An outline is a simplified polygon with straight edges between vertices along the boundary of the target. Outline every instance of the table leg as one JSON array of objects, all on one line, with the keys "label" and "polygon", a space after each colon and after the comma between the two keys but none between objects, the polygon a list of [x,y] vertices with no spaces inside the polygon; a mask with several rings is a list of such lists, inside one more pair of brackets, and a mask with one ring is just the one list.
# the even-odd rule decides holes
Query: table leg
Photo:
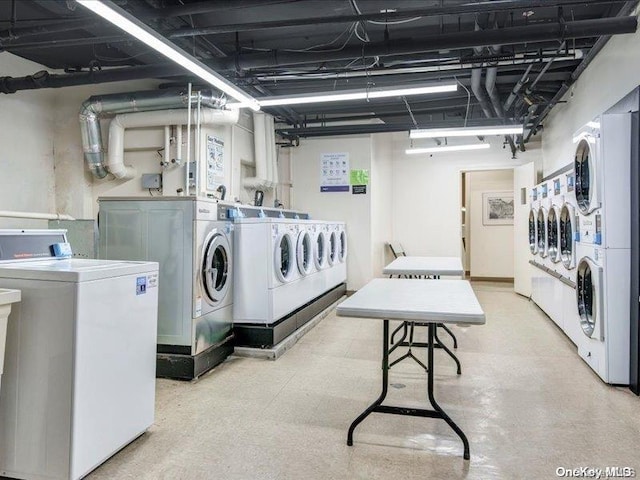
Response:
[{"label": "table leg", "polygon": [[434,346],[435,332],[437,328],[437,324],[430,323],[428,329],[428,363],[429,367],[428,372],[428,382],[427,389],[429,401],[433,407],[435,411],[439,412],[440,416],[456,433],[462,440],[464,448],[464,459],[469,460],[470,458],[470,454],[469,443],[464,433],[457,425],[443,410],[436,402],[434,396]]},{"label": "table leg", "polygon": [[[407,353],[398,358],[389,364],[389,368],[390,368],[397,364],[405,359],[410,358],[414,360],[417,363],[426,371],[428,370],[426,365],[413,354],[412,350],[414,335],[414,330],[415,326],[413,322],[412,322],[409,328],[410,328],[409,340],[408,347],[409,347]],[[403,343],[400,342],[392,347],[394,349],[399,345]]]},{"label": "table leg", "polygon": [[400,341],[401,343],[406,338],[407,332],[407,322],[403,322],[392,332],[391,337],[391,344],[395,344],[395,336],[400,330],[404,328],[403,335]]},{"label": "table leg", "polygon": [[[437,328],[445,326],[442,324],[436,324],[434,328],[434,333],[435,339],[440,348],[442,348],[455,362],[457,366],[457,374],[460,375],[461,373],[461,366],[460,362],[456,356],[439,338],[437,334]],[[429,331],[431,331],[431,326],[435,324],[429,324]]]},{"label": "table leg", "polygon": [[383,348],[382,371],[382,391],[378,399],[353,421],[349,428],[348,432],[347,445],[352,447],[353,443],[353,434],[356,427],[368,416],[376,410],[376,408],[380,406],[386,397],[388,391],[389,353],[389,349],[388,345],[389,339],[389,320],[384,320],[383,325]]},{"label": "table leg", "polygon": [[457,349],[457,339],[455,335],[453,333],[447,326],[443,324],[439,324],[439,327],[445,330],[450,336],[453,340],[454,343],[453,346],[454,349]]}]

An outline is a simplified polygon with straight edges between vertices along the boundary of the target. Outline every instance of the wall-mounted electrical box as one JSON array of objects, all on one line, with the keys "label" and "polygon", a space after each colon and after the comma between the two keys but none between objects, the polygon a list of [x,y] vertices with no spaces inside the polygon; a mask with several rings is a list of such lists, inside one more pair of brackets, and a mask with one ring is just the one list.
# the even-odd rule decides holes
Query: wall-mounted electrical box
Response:
[{"label": "wall-mounted electrical box", "polygon": [[162,189],[162,178],[161,174],[142,174],[142,188],[147,189]]}]

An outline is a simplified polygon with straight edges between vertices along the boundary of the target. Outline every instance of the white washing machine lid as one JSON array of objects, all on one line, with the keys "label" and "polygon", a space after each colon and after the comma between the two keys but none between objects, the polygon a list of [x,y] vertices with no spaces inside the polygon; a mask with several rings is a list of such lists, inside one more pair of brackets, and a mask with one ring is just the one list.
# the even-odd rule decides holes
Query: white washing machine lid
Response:
[{"label": "white washing machine lid", "polygon": [[274,271],[277,279],[281,282],[289,282],[292,278],[296,264],[296,251],[294,241],[289,232],[281,232],[276,238],[274,242]]},{"label": "white washing machine lid", "polygon": [[5,278],[70,282],[82,282],[135,274],[146,274],[158,271],[158,262],[144,262],[128,261],[81,259],[69,258],[71,259],[54,259],[39,261],[25,261],[11,262],[0,264],[0,278]]}]

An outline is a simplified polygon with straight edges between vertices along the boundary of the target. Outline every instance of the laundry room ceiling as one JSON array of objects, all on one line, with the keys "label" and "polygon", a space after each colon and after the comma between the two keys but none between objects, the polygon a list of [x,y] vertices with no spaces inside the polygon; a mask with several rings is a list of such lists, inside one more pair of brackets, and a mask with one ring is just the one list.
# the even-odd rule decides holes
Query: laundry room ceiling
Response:
[{"label": "laundry room ceiling", "polygon": [[[504,123],[526,123],[525,136],[515,141],[522,146],[540,129],[541,122],[611,35],[635,32],[638,19],[629,16],[638,1],[506,0],[482,1],[344,0],[116,0],[116,4],[200,60],[254,97],[393,87],[407,88],[440,83],[459,83],[458,92],[264,108],[276,116],[282,135],[297,137],[408,130],[415,127],[425,128]],[[9,93],[24,89],[45,88],[145,78],[161,79],[163,87],[182,87],[191,80],[197,86],[200,81],[132,37],[78,5],[74,0],[8,0],[0,2],[0,49],[63,72],[53,74],[39,73],[23,78],[0,77],[0,92]]]}]

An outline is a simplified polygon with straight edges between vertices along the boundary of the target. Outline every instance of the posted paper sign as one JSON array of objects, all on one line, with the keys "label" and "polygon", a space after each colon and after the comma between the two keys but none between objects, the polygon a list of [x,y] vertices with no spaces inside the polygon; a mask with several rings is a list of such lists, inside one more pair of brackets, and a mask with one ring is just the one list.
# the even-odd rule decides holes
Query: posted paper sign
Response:
[{"label": "posted paper sign", "polygon": [[320,157],[320,188],[321,192],[349,192],[350,187],[349,176],[350,172],[349,165],[349,153],[323,153]]},{"label": "posted paper sign", "polygon": [[224,182],[224,143],[221,139],[208,135],[207,136],[207,190],[215,190],[217,187],[217,182]]}]

